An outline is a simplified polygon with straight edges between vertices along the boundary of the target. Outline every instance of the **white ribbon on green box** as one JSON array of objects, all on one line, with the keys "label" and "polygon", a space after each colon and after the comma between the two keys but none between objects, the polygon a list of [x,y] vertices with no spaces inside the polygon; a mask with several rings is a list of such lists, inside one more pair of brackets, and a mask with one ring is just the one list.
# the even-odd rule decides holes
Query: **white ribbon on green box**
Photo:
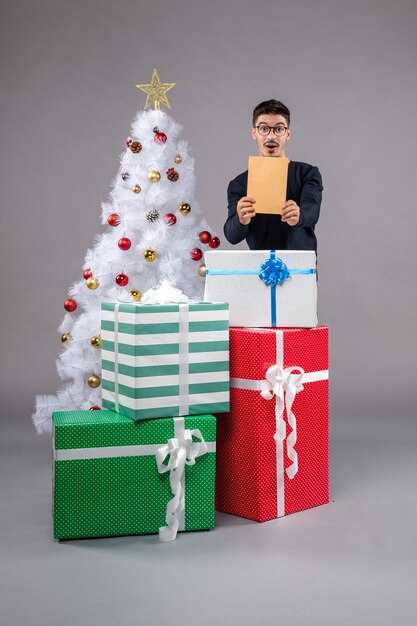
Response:
[{"label": "white ribbon on green box", "polygon": [[189,302],[163,305],[102,303],[102,401],[104,407],[120,413],[132,419],[145,419],[178,415],[196,415],[229,411],[229,353],[228,306],[224,303],[195,303]]},{"label": "white ribbon on green box", "polygon": [[[328,370],[324,370],[306,373],[303,368],[296,366],[283,368],[284,358],[284,332],[279,330],[273,330],[276,336],[276,364],[269,367],[265,374],[265,380],[255,380],[236,378],[231,378],[231,388],[237,388],[258,391],[265,400],[272,400],[275,396],[275,409],[276,431],[274,438],[276,445],[277,500],[277,517],[285,515],[284,450],[284,441],[287,439],[287,455],[291,462],[290,466],[286,468],[285,474],[292,480],[298,471],[298,456],[295,446],[297,439],[297,426],[296,417],[292,409],[296,394],[303,391],[305,383],[327,380],[329,375]],[[286,429],[286,423],[284,419],[284,406],[286,410],[288,422],[292,430],[287,438]]]},{"label": "white ribbon on green box", "polygon": [[[168,502],[166,512],[166,526],[159,528],[159,539],[163,542],[168,542],[175,539],[178,530],[183,530],[185,526],[184,512],[185,508],[185,465],[195,465],[195,459],[207,453],[209,448],[199,429],[184,429],[184,420],[178,417],[174,419],[175,437],[168,440],[167,444],[159,448],[156,453],[157,468],[160,473],[170,472],[170,485],[173,498]],[[164,463],[168,457],[168,464]],[[195,442],[192,437],[197,438]]]},{"label": "white ribbon on green box", "polygon": [[[206,442],[199,429],[185,429],[183,417],[174,417],[174,437],[169,439],[166,444],[148,444],[78,448],[56,449],[53,437],[53,453],[54,461],[70,461],[140,456],[156,456],[157,471],[161,473],[170,472],[170,486],[173,497],[166,505],[166,526],[159,528],[159,538],[163,543],[175,540],[178,531],[185,530],[185,508],[186,504],[185,471],[185,465],[195,465],[196,458],[207,453],[216,453],[216,441]],[[169,457],[168,463],[164,464],[167,457]]]}]

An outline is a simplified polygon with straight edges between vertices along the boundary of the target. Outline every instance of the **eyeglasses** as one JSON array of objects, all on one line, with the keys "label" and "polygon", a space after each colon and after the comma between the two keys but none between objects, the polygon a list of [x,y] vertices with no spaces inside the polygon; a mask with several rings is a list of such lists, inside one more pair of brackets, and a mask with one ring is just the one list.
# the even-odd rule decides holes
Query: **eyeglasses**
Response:
[{"label": "eyeglasses", "polygon": [[281,124],[277,126],[273,127],[266,124],[261,124],[255,127],[258,131],[260,135],[265,136],[269,135],[270,131],[273,131],[274,134],[279,137],[279,136],[283,136],[288,129],[285,125]]}]

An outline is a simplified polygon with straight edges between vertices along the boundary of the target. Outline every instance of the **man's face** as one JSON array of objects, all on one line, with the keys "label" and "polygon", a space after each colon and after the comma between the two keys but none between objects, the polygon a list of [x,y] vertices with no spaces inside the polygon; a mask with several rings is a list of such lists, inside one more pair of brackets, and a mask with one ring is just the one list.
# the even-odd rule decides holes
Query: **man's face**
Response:
[{"label": "man's face", "polygon": [[[270,114],[265,114],[258,116],[254,127],[252,130],[252,138],[256,141],[258,148],[259,156],[280,157],[285,157],[285,146],[290,137],[290,130],[285,119],[282,115]],[[280,132],[277,133],[267,128],[268,126],[276,129]]]}]

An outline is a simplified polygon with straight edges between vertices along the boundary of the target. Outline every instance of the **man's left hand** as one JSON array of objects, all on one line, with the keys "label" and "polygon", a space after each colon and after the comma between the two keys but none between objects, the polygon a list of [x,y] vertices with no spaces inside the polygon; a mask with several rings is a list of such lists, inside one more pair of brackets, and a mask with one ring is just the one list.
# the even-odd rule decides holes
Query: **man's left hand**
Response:
[{"label": "man's left hand", "polygon": [[296,202],[292,200],[288,200],[283,206],[281,217],[281,220],[287,223],[291,226],[294,226],[298,224],[300,217],[300,209]]}]

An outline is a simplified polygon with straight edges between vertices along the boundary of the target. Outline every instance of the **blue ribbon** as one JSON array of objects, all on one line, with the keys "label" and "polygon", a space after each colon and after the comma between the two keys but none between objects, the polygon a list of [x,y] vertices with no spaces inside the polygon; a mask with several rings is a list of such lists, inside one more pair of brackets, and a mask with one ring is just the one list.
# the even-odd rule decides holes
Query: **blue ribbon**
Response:
[{"label": "blue ribbon", "polygon": [[260,278],[264,281],[267,286],[275,287],[277,284],[282,285],[285,281],[291,277],[286,264],[279,257],[275,259],[275,251],[271,250],[271,256],[262,263],[259,274]]},{"label": "blue ribbon", "polygon": [[263,280],[266,285],[271,287],[271,326],[276,328],[276,285],[282,286],[292,275],[302,275],[315,274],[317,269],[288,269],[287,265],[280,258],[275,256],[275,250],[270,250],[270,257],[263,262],[259,270],[247,270],[241,269],[231,270],[206,270],[206,275],[257,275]]}]

